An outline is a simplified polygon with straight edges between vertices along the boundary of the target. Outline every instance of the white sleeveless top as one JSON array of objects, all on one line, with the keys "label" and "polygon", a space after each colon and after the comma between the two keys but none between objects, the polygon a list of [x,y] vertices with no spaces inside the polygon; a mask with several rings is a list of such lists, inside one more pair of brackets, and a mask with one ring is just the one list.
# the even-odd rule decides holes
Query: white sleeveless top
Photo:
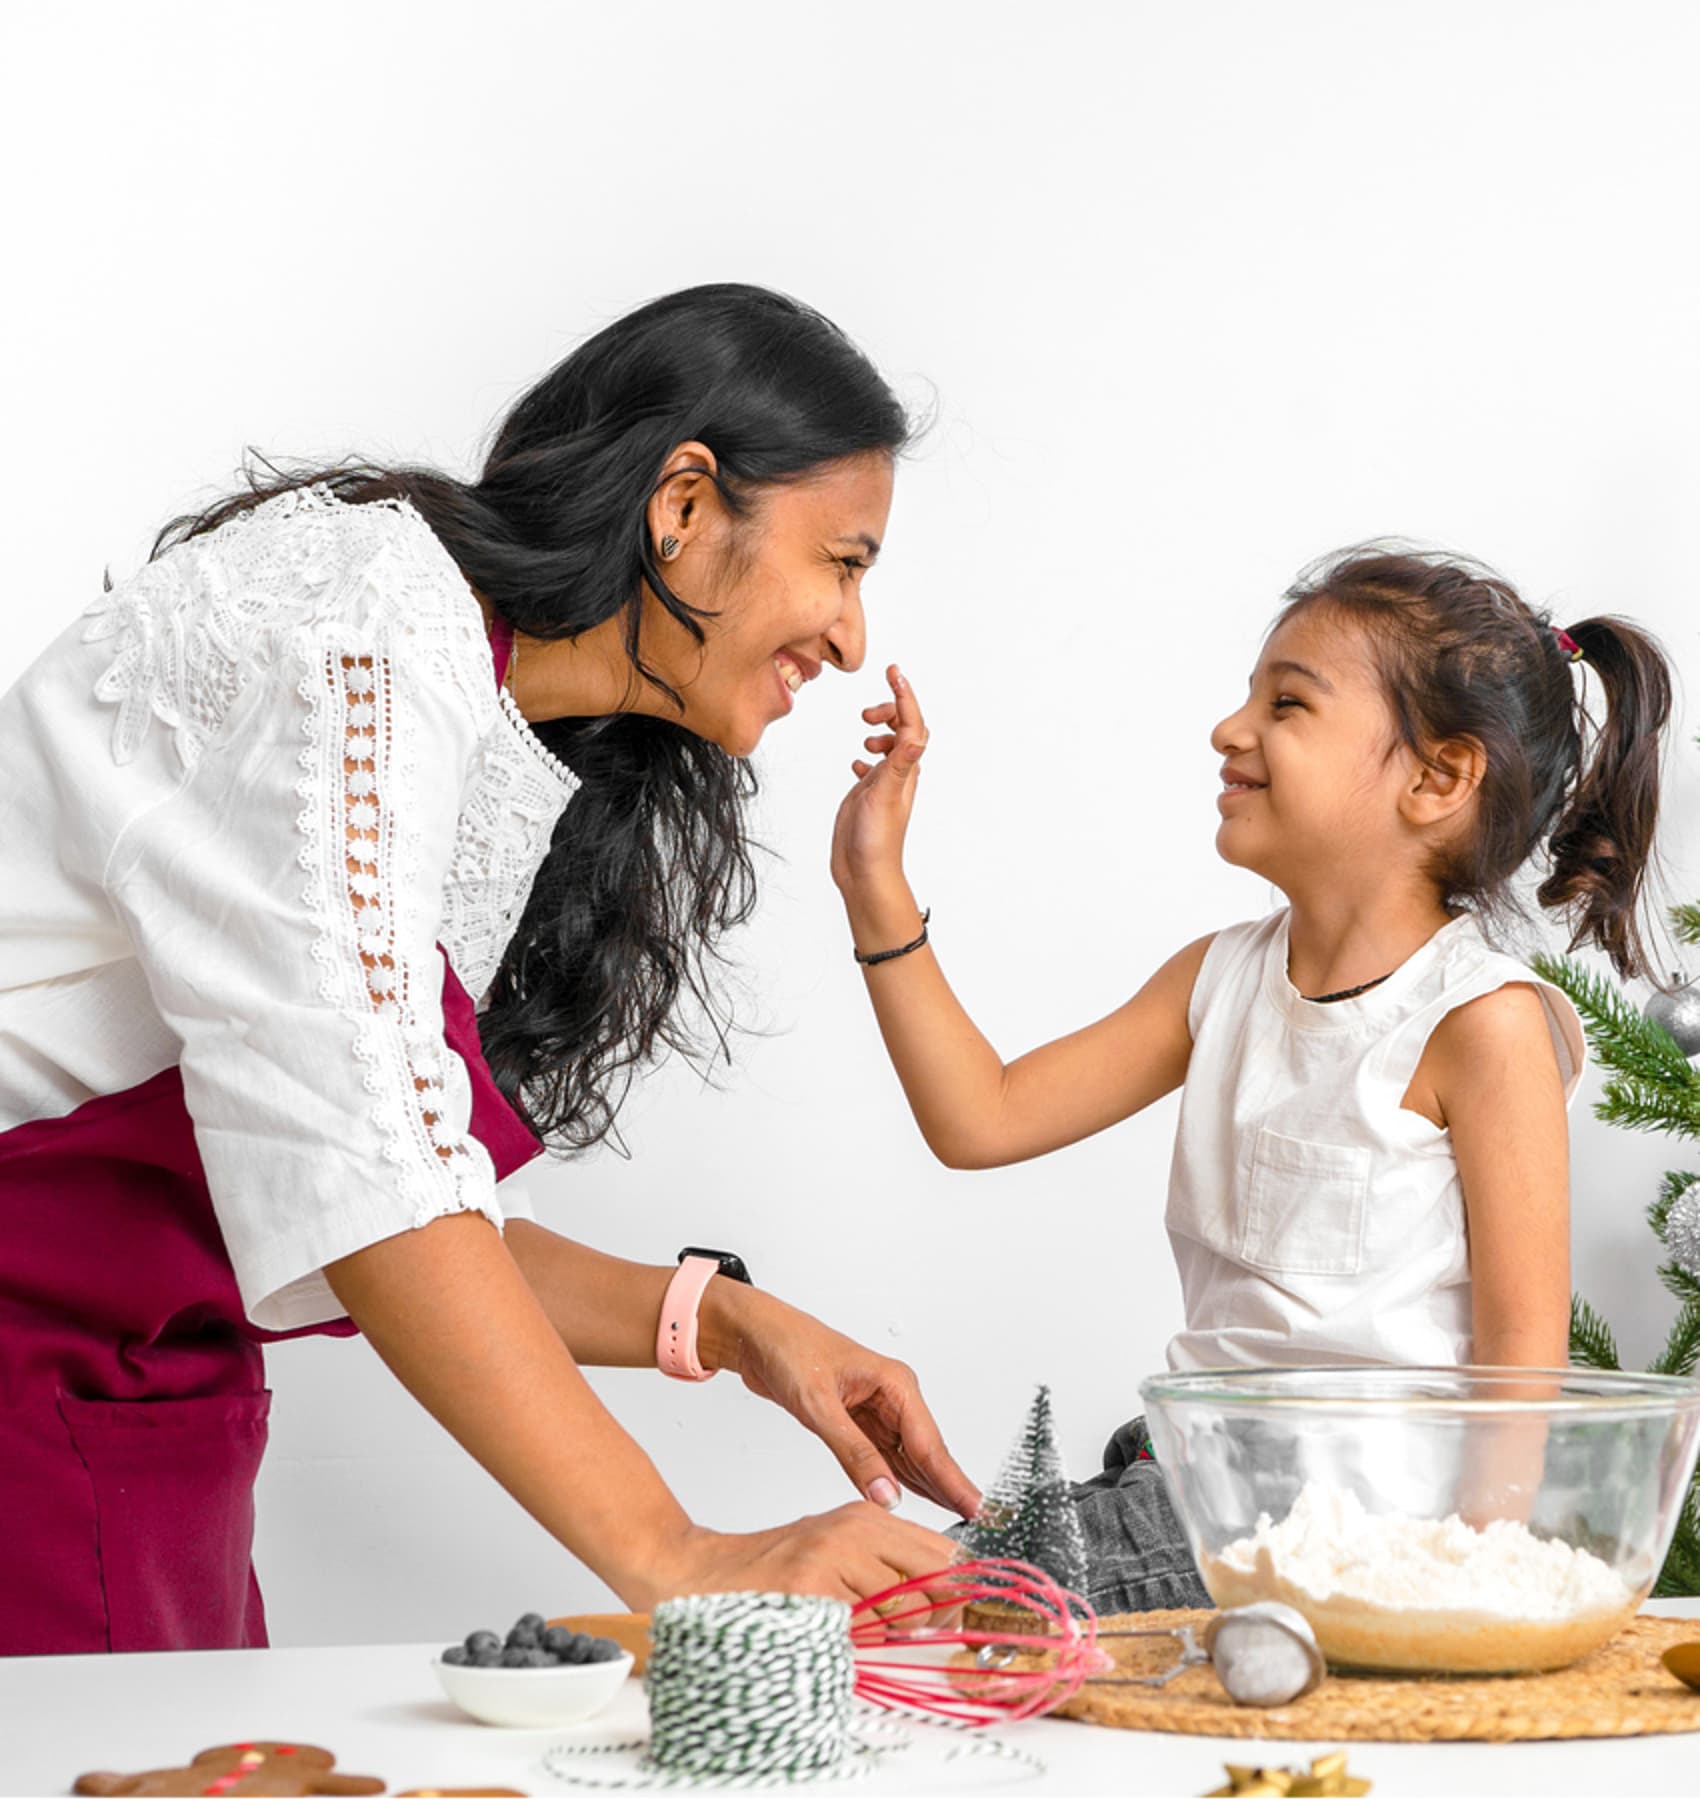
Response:
[{"label": "white sleeveless top", "polygon": [[1526,982],[1542,996],[1568,1104],[1587,1060],[1582,1026],[1570,999],[1514,958],[1490,948],[1470,915],[1450,921],[1379,986],[1356,999],[1322,1004],[1302,998],[1288,977],[1288,911],[1218,933],[1201,964],[1188,1011],[1193,1042],[1173,1157],[1165,1220],[1182,1282],[1186,1327],[1167,1348],[1171,1368],[1359,1362],[1452,1365],[1471,1360],[1471,1294],[1463,1196],[1449,1132],[1400,1105],[1432,1031],[1449,1010],[1512,982]]}]

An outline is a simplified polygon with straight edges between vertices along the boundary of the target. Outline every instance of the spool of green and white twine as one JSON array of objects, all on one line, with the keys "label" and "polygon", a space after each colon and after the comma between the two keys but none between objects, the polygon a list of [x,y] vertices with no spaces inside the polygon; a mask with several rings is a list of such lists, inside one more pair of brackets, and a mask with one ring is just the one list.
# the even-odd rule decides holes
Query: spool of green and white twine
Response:
[{"label": "spool of green and white twine", "polygon": [[[836,1781],[871,1772],[885,1752],[905,1748],[911,1739],[890,1712],[876,1712],[856,1700],[851,1608],[823,1598],[765,1593],[734,1593],[684,1597],[663,1602],[652,1613],[646,1682],[651,1728],[649,1739],[616,1742],[575,1740],[551,1746],[542,1759],[547,1773],[574,1786],[602,1791],[687,1786],[781,1787],[797,1781]],[[954,1740],[944,1760],[995,1758],[1041,1774],[1045,1765],[1025,1750],[974,1731],[956,1719],[913,1717],[912,1722],[940,1727]]]},{"label": "spool of green and white twine", "polygon": [[652,1732],[647,1761],[657,1771],[700,1778],[778,1777],[792,1780],[834,1769],[850,1751],[854,1667],[847,1604],[823,1598],[763,1593],[688,1596],[664,1602],[654,1610],[647,1677]]}]

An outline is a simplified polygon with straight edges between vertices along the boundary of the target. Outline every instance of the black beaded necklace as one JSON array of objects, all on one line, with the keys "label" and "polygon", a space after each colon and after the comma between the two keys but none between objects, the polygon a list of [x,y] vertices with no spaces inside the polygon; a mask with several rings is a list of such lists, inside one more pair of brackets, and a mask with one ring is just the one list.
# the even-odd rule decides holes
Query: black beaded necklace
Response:
[{"label": "black beaded necklace", "polygon": [[1349,999],[1364,993],[1386,981],[1394,971],[1389,972],[1363,984],[1320,996],[1300,996],[1310,1004],[1326,1004]]}]

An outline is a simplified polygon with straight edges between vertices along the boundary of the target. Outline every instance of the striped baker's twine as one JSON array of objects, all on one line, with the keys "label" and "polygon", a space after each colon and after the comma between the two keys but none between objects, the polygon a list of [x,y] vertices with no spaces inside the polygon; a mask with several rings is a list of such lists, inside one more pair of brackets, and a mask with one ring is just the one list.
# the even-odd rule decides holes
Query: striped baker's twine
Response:
[{"label": "striped baker's twine", "polygon": [[[548,1774],[577,1786],[606,1789],[700,1786],[764,1787],[853,1777],[870,1771],[885,1753],[906,1748],[910,1739],[889,1715],[873,1715],[853,1700],[854,1664],[846,1604],[808,1596],[744,1593],[686,1597],[661,1603],[653,1613],[647,1674],[652,1734],[648,1744],[555,1744],[542,1758]],[[964,1732],[949,1754],[1006,1759],[1037,1771],[1043,1764],[1002,1741]],[[646,1756],[616,1773],[625,1756],[646,1748]],[[594,1775],[584,1768],[585,1758],[602,1765]]]},{"label": "striped baker's twine", "polygon": [[818,1774],[839,1764],[849,1752],[854,1666],[849,1634],[849,1607],[842,1602],[813,1596],[745,1593],[689,1596],[662,1603],[654,1613],[647,1680],[652,1726],[649,1760],[658,1770],[700,1777],[778,1775],[791,1779]]}]

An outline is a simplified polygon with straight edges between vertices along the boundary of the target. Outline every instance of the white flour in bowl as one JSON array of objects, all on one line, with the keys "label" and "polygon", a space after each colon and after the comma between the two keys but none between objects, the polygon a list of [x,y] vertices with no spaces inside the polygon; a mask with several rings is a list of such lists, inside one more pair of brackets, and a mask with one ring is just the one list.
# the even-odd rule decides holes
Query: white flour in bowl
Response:
[{"label": "white flour in bowl", "polygon": [[1272,1598],[1294,1605],[1308,1618],[1329,1660],[1361,1667],[1469,1671],[1553,1668],[1575,1660],[1613,1635],[1635,1608],[1636,1596],[1607,1564],[1586,1550],[1538,1538],[1519,1522],[1501,1519],[1477,1530],[1455,1515],[1443,1520],[1371,1514],[1352,1491],[1313,1481],[1304,1487],[1288,1516],[1277,1524],[1263,1514],[1253,1535],[1236,1541],[1204,1564],[1204,1579],[1221,1607]]}]

